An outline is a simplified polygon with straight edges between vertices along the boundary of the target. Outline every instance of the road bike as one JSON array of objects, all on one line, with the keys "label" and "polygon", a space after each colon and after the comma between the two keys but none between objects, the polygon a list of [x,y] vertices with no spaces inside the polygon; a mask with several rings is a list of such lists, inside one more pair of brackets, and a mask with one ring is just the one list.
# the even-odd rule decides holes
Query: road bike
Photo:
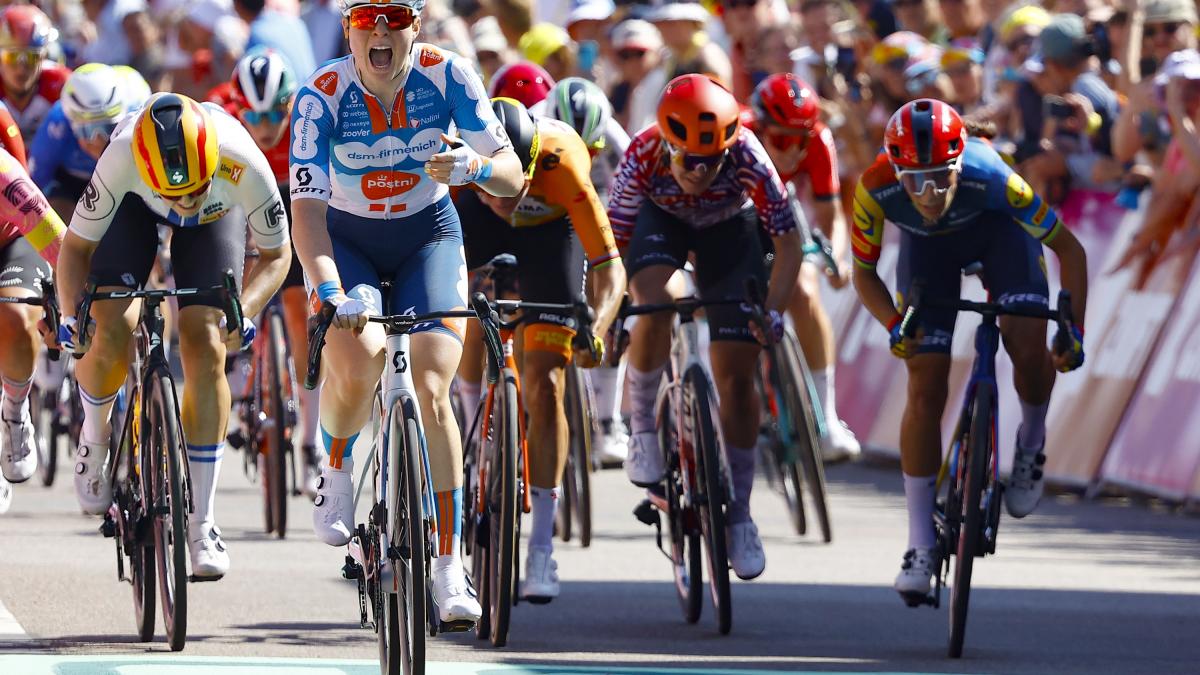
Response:
[{"label": "road bike", "polygon": [[[674,312],[680,318],[673,330],[669,361],[655,401],[658,436],[667,466],[664,490],[648,489],[649,497],[634,510],[637,519],[656,528],[657,545],[671,563],[677,594],[684,617],[691,624],[701,618],[703,584],[702,551],[719,632],[727,635],[733,626],[726,533],[726,512],[734,494],[721,434],[713,384],[702,364],[699,349],[699,329],[694,317],[701,308],[718,305],[741,304],[746,300],[705,300],[689,297],[669,303],[622,307],[616,331],[621,336],[625,317],[662,312]],[[661,515],[666,517],[670,550],[663,547]]]},{"label": "road bike", "polygon": [[156,575],[168,643],[172,652],[184,649],[187,631],[187,582],[216,579],[188,576],[188,515],[193,507],[186,448],[174,382],[164,348],[162,304],[169,298],[205,296],[220,299],[228,326],[242,326],[242,313],[233,271],[227,269],[222,284],[208,288],[98,291],[94,280],[89,280],[78,314],[78,326],[88,326],[93,302],[142,300],[142,306],[136,332],[135,353],[125,385],[127,405],[109,471],[114,501],[105,516],[100,532],[116,541],[117,578],[132,584],[139,640],[148,641],[154,637]]},{"label": "road bike", "polygon": [[[361,626],[376,631],[382,673],[408,675],[425,673],[425,633],[470,630],[473,621],[442,622],[432,597],[431,568],[438,527],[427,447],[411,369],[410,333],[417,327],[445,319],[480,317],[479,310],[491,315],[485,301],[472,300],[475,309],[369,317],[369,322],[382,324],[386,333],[386,363],[376,397],[376,432],[370,461],[373,491],[367,521],[356,525],[342,575],[357,581]],[[314,389],[319,381],[321,353],[336,310],[333,305],[325,301],[319,310],[310,343],[305,388]],[[482,320],[485,336],[495,332],[487,320]],[[382,297],[389,297],[390,284],[381,284]],[[365,471],[356,492],[355,504],[367,475]],[[489,356],[497,359],[498,347]]]},{"label": "road bike", "polygon": [[[932,594],[908,594],[904,599],[909,606],[930,605],[938,609],[945,578],[951,576],[949,655],[953,658],[961,657],[964,643],[973,567],[976,558],[995,553],[1005,485],[1000,480],[996,427],[998,400],[995,364],[1001,337],[997,321],[999,316],[1019,316],[1055,321],[1059,329],[1055,339],[1055,349],[1061,352],[1069,349],[1072,318],[1070,294],[1065,290],[1060,292],[1056,310],[1031,306],[1008,306],[995,303],[923,297],[922,283],[918,282],[913,285],[900,329],[904,336],[915,337],[920,313],[927,309],[974,312],[983,317],[975,333],[975,357],[956,429],[951,438],[951,446],[938,473],[934,517],[937,536],[936,550],[940,561]],[[967,273],[978,270],[977,266],[970,266]],[[950,558],[956,561],[952,572]]]}]

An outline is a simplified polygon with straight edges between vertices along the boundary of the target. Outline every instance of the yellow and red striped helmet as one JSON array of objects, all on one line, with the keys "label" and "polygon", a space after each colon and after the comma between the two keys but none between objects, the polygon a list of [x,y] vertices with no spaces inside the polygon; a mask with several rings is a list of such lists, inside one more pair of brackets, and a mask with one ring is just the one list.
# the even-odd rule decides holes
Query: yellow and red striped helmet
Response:
[{"label": "yellow and red striped helmet", "polygon": [[154,96],[148,101],[134,124],[132,149],[136,166],[143,181],[158,194],[179,197],[197,190],[216,173],[219,160],[219,149],[216,129],[211,116],[199,103],[184,95],[172,93],[161,93]]}]

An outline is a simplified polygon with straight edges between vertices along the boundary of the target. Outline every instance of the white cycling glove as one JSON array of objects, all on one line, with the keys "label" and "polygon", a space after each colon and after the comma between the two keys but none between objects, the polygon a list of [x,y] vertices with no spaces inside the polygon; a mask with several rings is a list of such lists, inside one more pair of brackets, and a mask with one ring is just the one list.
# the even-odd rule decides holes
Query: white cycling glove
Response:
[{"label": "white cycling glove", "polygon": [[369,316],[374,313],[367,303],[359,299],[350,297],[344,294],[338,294],[329,298],[329,302],[335,307],[335,313],[333,323],[336,328],[357,330],[366,326]]},{"label": "white cycling glove", "polygon": [[448,152],[454,157],[454,162],[449,179],[449,184],[455,186],[464,185],[470,183],[479,183],[487,181],[492,175],[492,164],[491,160],[480,155],[464,143]]}]

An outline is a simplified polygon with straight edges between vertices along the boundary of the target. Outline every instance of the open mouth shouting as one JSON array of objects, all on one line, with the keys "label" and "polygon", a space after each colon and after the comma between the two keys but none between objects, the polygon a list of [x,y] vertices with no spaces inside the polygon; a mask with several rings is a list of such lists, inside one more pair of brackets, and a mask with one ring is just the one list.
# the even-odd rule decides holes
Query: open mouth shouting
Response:
[{"label": "open mouth shouting", "polygon": [[394,58],[392,46],[376,45],[369,48],[369,61],[372,68],[378,72],[383,73],[391,73]]}]

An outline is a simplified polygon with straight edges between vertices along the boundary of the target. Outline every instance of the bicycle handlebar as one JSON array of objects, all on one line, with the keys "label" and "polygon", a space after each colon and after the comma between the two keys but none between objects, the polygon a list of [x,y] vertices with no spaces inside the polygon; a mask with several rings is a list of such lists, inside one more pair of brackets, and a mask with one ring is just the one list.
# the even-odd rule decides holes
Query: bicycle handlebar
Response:
[{"label": "bicycle handlebar", "polygon": [[1055,322],[1059,326],[1053,342],[1055,353],[1062,353],[1070,350],[1071,330],[1074,326],[1073,311],[1070,292],[1064,289],[1059,291],[1056,309],[1038,306],[1010,306],[989,302],[978,302],[959,299],[923,298],[923,284],[918,282],[913,285],[909,294],[909,299],[900,326],[901,334],[906,337],[915,337],[918,320],[924,309],[940,309],[958,312],[974,312],[986,317],[1015,316],[1042,319]]},{"label": "bicycle handlebar", "polygon": [[[41,307],[43,311],[43,319],[51,335],[57,335],[58,327],[60,323],[60,312],[53,280],[49,278],[39,280],[42,295],[35,297],[0,297],[0,304],[22,304]],[[56,361],[60,358],[60,350],[55,348],[48,348],[48,354],[51,360]]]},{"label": "bicycle handlebar", "polygon": [[79,338],[81,344],[86,344],[89,339],[87,328],[90,322],[91,306],[98,301],[117,300],[150,299],[157,303],[170,297],[192,296],[219,297],[224,303],[221,308],[225,315],[227,330],[241,332],[244,316],[237,288],[236,278],[232,269],[226,269],[220,285],[203,288],[149,289],[102,291],[96,290],[98,285],[94,277],[88,279],[83,298],[79,306],[77,325],[80,331]]}]

